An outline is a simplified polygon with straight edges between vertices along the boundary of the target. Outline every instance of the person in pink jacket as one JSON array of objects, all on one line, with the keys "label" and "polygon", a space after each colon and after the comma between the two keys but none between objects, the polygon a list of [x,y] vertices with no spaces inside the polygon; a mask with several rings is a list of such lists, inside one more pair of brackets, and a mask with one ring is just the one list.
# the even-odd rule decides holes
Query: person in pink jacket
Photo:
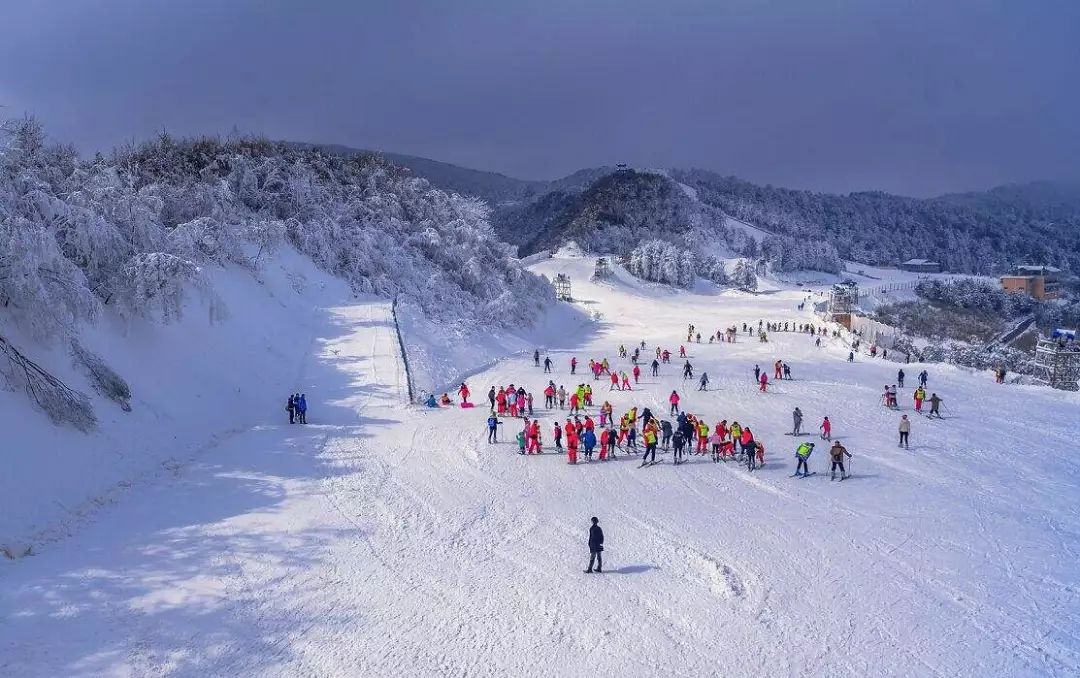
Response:
[{"label": "person in pink jacket", "polygon": [[670,415],[673,416],[679,413],[679,407],[680,397],[677,392],[673,390],[669,398],[670,408]]},{"label": "person in pink jacket", "polygon": [[768,383],[768,377],[766,373],[762,372],[759,379],[760,387],[760,392],[766,392]]}]

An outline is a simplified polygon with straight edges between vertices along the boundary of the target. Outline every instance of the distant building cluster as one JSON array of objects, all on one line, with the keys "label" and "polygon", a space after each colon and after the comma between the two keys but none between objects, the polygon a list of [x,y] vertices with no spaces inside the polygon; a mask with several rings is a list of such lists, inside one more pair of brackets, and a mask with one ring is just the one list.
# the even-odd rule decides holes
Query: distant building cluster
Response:
[{"label": "distant building cluster", "polygon": [[1005,292],[1014,293],[1026,293],[1036,299],[1045,299],[1058,297],[1061,269],[1045,265],[1019,265],[1013,268],[1012,274],[1000,277],[1001,287]]}]

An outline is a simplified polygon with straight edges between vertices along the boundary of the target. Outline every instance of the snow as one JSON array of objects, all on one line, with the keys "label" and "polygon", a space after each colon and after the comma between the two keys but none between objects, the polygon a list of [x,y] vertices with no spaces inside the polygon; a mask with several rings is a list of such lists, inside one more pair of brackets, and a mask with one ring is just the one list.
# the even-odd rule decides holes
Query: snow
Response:
[{"label": "snow", "polygon": [[[1080,395],[1038,387],[993,385],[990,374],[931,364],[929,388],[945,398],[944,421],[913,416],[911,450],[895,447],[896,426],[922,365],[910,365],[899,414],[877,405],[881,384],[893,383],[897,364],[861,356],[849,365],[845,345],[774,331],[766,345],[741,335],[736,344],[688,346],[695,369],[709,372],[712,391],[698,394],[673,364],[632,392],[609,395],[618,413],[633,405],[665,413],[668,393],[677,387],[688,410],[750,425],[767,447],[765,468],[757,472],[704,460],[639,469],[634,458],[569,466],[561,456],[518,457],[513,443],[485,444],[482,408],[433,410],[404,404],[404,375],[387,300],[354,297],[328,279],[318,294],[286,293],[283,274],[267,275],[266,288],[217,282],[233,314],[223,325],[147,330],[124,351],[146,342],[146,352],[114,366],[132,382],[135,410],[80,444],[86,456],[140,439],[155,457],[170,435],[212,441],[169,473],[135,484],[61,540],[40,543],[37,555],[6,563],[0,603],[0,667],[6,675],[929,675],[1076,675],[1080,670],[1078,467],[1074,444]],[[618,270],[612,280],[590,282],[593,260],[559,253],[531,267],[540,274],[571,274],[577,306],[562,305],[532,340],[549,343],[557,383],[577,384],[567,371],[570,356],[617,359],[617,345],[645,341],[677,350],[689,321],[705,331],[762,319],[808,322],[795,308],[805,293],[788,287],[768,295],[748,295],[705,286],[689,292],[643,283]],[[530,335],[491,336],[484,346],[434,363],[440,327],[415,324],[404,320],[406,341],[432,383],[466,373],[476,400],[493,384],[522,383],[538,395],[546,379],[521,350]],[[823,446],[809,460],[818,475],[795,480],[790,412],[798,404],[812,432],[825,414],[854,457],[851,480],[830,482]],[[66,478],[74,451],[40,462],[37,489],[18,496],[25,518],[51,502],[49,478]],[[35,423],[25,435],[19,425],[30,411],[3,414],[29,457],[76,442]],[[606,534],[604,575],[584,575],[588,518],[597,515]],[[284,393],[307,388],[310,424],[293,427],[282,421]],[[757,393],[750,370],[788,361],[795,377]],[[167,396],[147,401],[153,385],[167,385]],[[542,412],[546,440],[557,413]],[[518,429],[508,420],[500,433],[508,441]]]}]

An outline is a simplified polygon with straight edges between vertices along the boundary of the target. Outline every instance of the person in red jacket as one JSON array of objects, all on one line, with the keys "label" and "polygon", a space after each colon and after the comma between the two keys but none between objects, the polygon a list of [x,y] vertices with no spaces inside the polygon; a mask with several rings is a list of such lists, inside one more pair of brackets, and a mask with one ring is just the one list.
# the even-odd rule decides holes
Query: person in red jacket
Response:
[{"label": "person in red jacket", "polygon": [[766,392],[768,383],[768,377],[766,373],[762,372],[759,379],[760,387],[760,392]]},{"label": "person in red jacket", "polygon": [[624,372],[622,374],[622,385],[620,390],[633,390],[630,383],[628,375]]},{"label": "person in red jacket", "polygon": [[576,464],[577,460],[577,453],[579,445],[579,440],[576,429],[571,421],[568,419],[564,431],[565,429],[567,443],[568,463],[572,464]]},{"label": "person in red jacket", "polygon": [[600,439],[600,443],[599,460],[602,461],[607,458],[607,451],[609,443],[609,437],[613,434],[607,427],[601,430]]},{"label": "person in red jacket", "polygon": [[595,426],[594,422],[590,416],[585,416],[584,421],[584,430],[590,431],[594,430]]},{"label": "person in red jacket", "polygon": [[679,357],[682,358],[687,358],[686,353],[685,346],[681,345],[679,351]]},{"label": "person in red jacket", "polygon": [[463,404],[468,402],[468,398],[470,394],[470,392],[466,384],[463,382],[458,390],[458,394],[460,395]]},{"label": "person in red jacket", "polygon": [[679,412],[679,407],[680,397],[674,389],[669,397],[670,409],[669,416],[676,416]]},{"label": "person in red jacket", "polygon": [[820,427],[819,427],[822,432],[820,437],[824,440],[831,440],[831,423],[828,417],[826,416],[823,421]]},{"label": "person in red jacket", "polygon": [[633,372],[634,382],[636,384],[638,384],[641,371],[640,367],[637,365],[635,365],[632,372]]},{"label": "person in red jacket", "polygon": [[529,425],[527,452],[530,454],[537,454],[541,453],[540,438],[540,424],[538,420],[533,420],[532,424]]},{"label": "person in red jacket", "polygon": [[497,411],[498,415],[505,415],[507,411],[506,392],[500,389],[496,394]]},{"label": "person in red jacket", "polygon": [[613,390],[619,387],[619,380],[618,373],[613,370],[610,374],[610,381],[611,385],[608,391]]},{"label": "person in red jacket", "polygon": [[545,401],[545,407],[549,409],[554,408],[555,402],[555,397],[556,391],[554,385],[549,383],[549,385],[544,389]]}]

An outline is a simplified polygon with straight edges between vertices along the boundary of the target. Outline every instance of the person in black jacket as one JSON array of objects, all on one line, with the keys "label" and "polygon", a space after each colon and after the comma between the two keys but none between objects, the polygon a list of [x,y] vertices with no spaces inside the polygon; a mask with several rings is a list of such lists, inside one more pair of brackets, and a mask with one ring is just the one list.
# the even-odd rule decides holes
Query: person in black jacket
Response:
[{"label": "person in black jacket", "polygon": [[595,572],[602,573],[602,556],[604,537],[602,529],[598,526],[598,518],[592,516],[591,520],[592,524],[589,531],[589,536],[588,543],[590,551],[590,559],[588,568],[585,572],[590,573],[594,572],[593,566],[594,560],[596,564]]}]

